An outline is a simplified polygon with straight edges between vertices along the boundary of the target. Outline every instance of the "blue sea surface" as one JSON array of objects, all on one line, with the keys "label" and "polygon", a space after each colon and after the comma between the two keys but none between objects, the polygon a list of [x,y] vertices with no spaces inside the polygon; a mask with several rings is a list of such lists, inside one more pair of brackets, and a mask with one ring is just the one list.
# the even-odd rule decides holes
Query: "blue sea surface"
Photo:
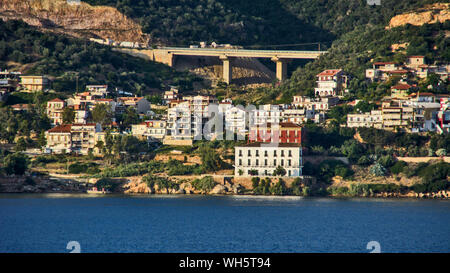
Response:
[{"label": "blue sea surface", "polygon": [[66,248],[69,241],[78,241],[82,252],[291,252],[371,252],[366,248],[369,241],[378,241],[382,252],[450,252],[450,202],[441,200],[369,199],[343,199],[286,197],[218,196],[157,195],[135,196],[114,195],[98,196],[64,194],[0,194],[0,252],[71,252]]}]

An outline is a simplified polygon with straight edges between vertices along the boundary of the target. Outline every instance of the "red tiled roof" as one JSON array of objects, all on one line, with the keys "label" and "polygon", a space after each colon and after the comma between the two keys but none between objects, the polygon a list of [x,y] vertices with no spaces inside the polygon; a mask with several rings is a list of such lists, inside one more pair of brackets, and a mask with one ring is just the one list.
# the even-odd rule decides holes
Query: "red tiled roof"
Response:
[{"label": "red tiled roof", "polygon": [[69,124],[63,124],[65,125],[60,125],[53,128],[47,131],[50,133],[70,133],[71,131],[71,126],[73,125]]},{"label": "red tiled roof", "polygon": [[51,102],[64,102],[64,101],[58,98],[55,98],[55,99],[48,101]]},{"label": "red tiled roof", "polygon": [[412,86],[411,86],[408,84],[398,84],[396,85],[391,87],[391,89],[405,90],[409,90]]},{"label": "red tiled roof", "polygon": [[328,69],[330,70],[325,70],[317,75],[318,76],[334,76],[341,71],[343,70],[340,69]]},{"label": "red tiled roof", "polygon": [[405,74],[409,72],[408,70],[401,69],[399,70],[388,71],[388,73],[397,74]]},{"label": "red tiled roof", "polygon": [[425,56],[421,56],[420,55],[416,56],[408,56],[408,58],[425,58]]},{"label": "red tiled roof", "polygon": [[374,65],[379,65],[394,64],[398,64],[395,62],[375,62]]}]

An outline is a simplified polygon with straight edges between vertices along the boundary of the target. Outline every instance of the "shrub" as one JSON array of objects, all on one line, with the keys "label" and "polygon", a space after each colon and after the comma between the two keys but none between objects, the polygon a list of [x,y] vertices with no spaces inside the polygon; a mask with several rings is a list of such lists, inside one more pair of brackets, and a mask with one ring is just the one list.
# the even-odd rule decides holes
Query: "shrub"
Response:
[{"label": "shrub", "polygon": [[100,190],[104,189],[113,192],[116,190],[120,183],[108,178],[102,178],[95,183],[95,188],[96,186],[98,190]]},{"label": "shrub", "polygon": [[216,185],[217,184],[213,179],[211,176],[206,176],[200,179],[196,179],[192,182],[192,186],[197,190],[203,191],[204,192],[208,192],[212,190]]},{"label": "shrub", "polygon": [[274,195],[285,195],[287,193],[287,189],[285,183],[282,179],[278,179],[280,180],[274,185],[270,187],[270,192]]},{"label": "shrub", "polygon": [[374,175],[375,176],[385,176],[386,174],[386,170],[381,164],[377,162],[371,166],[369,170],[370,174]]},{"label": "shrub", "polygon": [[400,174],[404,169],[407,165],[407,163],[403,161],[399,161],[395,163],[390,169],[391,173],[394,174]]}]

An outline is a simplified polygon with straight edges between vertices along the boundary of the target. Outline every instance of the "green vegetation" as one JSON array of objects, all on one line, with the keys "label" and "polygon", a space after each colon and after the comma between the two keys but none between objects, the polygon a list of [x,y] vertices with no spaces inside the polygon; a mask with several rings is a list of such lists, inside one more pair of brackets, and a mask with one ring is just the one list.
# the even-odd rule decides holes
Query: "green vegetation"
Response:
[{"label": "green vegetation", "polygon": [[217,183],[215,182],[211,176],[206,176],[200,179],[196,179],[192,182],[192,186],[197,190],[204,192],[208,192],[212,190]]},{"label": "green vegetation", "polygon": [[102,178],[104,179],[100,179],[95,183],[95,187],[100,191],[103,189],[108,191],[113,192],[117,190],[120,185],[121,184],[117,181],[112,180],[114,179]]},{"label": "green vegetation", "polygon": [[143,181],[151,188],[155,188],[155,184],[160,190],[166,189],[164,190],[173,190],[171,189],[178,190],[180,185],[176,183],[169,179],[164,177],[160,177],[152,175],[148,175],[143,177]]},{"label": "green vegetation", "polygon": [[28,169],[30,161],[28,157],[28,156],[25,155],[21,153],[14,153],[6,155],[3,159],[3,169],[6,174],[11,175],[23,175]]},{"label": "green vegetation", "polygon": [[134,92],[140,95],[152,92],[152,88],[161,89],[168,85],[178,85],[183,90],[192,88],[191,83],[196,78],[186,73],[176,72],[167,66],[162,64],[147,61],[113,51],[109,47],[48,32],[42,33],[20,21],[11,20],[6,22],[0,20],[0,67],[8,68],[7,63],[13,62],[30,67],[25,70],[26,74],[50,75],[54,78],[52,89],[70,94],[76,91],[76,81],[78,77],[79,87],[88,84],[102,84],[107,83],[113,87],[119,87],[125,90]]},{"label": "green vegetation", "polygon": [[71,174],[78,174],[82,173],[93,174],[99,173],[100,171],[97,164],[93,163],[86,163],[76,162],[68,166],[68,172]]}]

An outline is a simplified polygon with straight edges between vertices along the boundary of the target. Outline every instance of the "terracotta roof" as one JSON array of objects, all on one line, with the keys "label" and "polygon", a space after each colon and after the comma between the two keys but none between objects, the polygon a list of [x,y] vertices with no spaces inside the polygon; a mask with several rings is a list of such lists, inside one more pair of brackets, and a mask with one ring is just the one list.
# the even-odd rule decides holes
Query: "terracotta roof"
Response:
[{"label": "terracotta roof", "polygon": [[105,101],[109,102],[113,101],[113,99],[109,99],[104,98],[100,99],[96,99],[96,101]]},{"label": "terracotta roof", "polygon": [[342,71],[341,69],[328,69],[330,70],[325,70],[317,75],[318,76],[334,76],[338,73]]},{"label": "terracotta roof", "polygon": [[401,69],[399,70],[386,71],[389,73],[396,74],[405,74],[409,72],[408,70]]},{"label": "terracotta roof", "polygon": [[408,56],[408,58],[425,58],[425,56],[421,56],[420,55],[416,56]]},{"label": "terracotta roof", "polygon": [[64,102],[64,101],[58,98],[55,98],[55,99],[48,101],[51,102]]},{"label": "terracotta roof", "polygon": [[71,126],[73,125],[69,124],[63,124],[65,125],[60,125],[53,128],[47,131],[50,133],[70,133],[71,131]]},{"label": "terracotta roof", "polygon": [[396,85],[391,87],[391,89],[405,90],[409,90],[412,86],[411,86],[408,84],[398,84]]},{"label": "terracotta roof", "polygon": [[374,65],[379,65],[394,64],[398,64],[395,62],[375,62]]}]

